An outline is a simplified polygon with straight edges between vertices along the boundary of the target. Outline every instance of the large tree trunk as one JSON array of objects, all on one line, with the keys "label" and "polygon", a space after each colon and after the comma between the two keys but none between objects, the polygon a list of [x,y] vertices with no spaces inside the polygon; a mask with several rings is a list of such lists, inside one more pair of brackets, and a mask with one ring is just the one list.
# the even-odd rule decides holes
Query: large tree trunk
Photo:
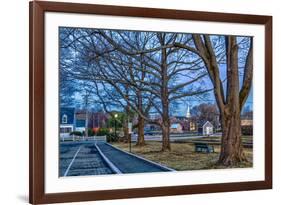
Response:
[{"label": "large tree trunk", "polygon": [[170,143],[170,126],[169,109],[169,102],[166,95],[165,96],[165,92],[164,91],[164,95],[162,99],[162,106],[163,110],[162,117],[162,151],[171,150]]},{"label": "large tree trunk", "polygon": [[163,119],[162,132],[162,151],[169,151],[171,150],[170,141],[170,124],[169,119]]},{"label": "large tree trunk", "polygon": [[202,58],[206,67],[211,81],[214,87],[214,94],[220,113],[222,127],[223,131],[222,136],[221,151],[218,163],[225,165],[233,165],[242,161],[246,161],[247,160],[243,152],[243,148],[241,140],[241,128],[240,113],[249,94],[251,88],[253,72],[253,54],[252,37],[250,40],[250,46],[244,67],[243,82],[240,90],[238,63],[238,46],[236,40],[237,36],[225,36],[226,59],[227,77],[227,87],[225,93],[223,82],[220,77],[220,70],[215,51],[210,36],[206,34],[205,35],[193,34],[193,41],[197,50],[197,54]]},{"label": "large tree trunk", "polygon": [[143,146],[145,145],[144,134],[144,120],[139,114],[138,119],[138,134],[137,141],[136,145],[139,146]]},{"label": "large tree trunk", "polygon": [[226,103],[223,109],[221,115],[222,131],[222,137],[221,150],[220,157],[218,162],[223,165],[230,166],[235,165],[240,162],[247,160],[243,151],[243,147],[241,139],[241,123],[240,116],[241,110],[240,106],[239,89],[239,81],[238,58],[238,46],[236,43],[236,37],[226,37],[227,63],[227,90]]},{"label": "large tree trunk", "polygon": [[218,163],[227,166],[232,166],[238,164],[238,163],[243,161],[247,161],[246,157],[243,151],[243,147],[241,137],[241,127],[240,114],[239,110],[235,110],[237,111],[230,112],[226,117],[225,114],[222,118],[222,131],[221,150],[220,155]]},{"label": "large tree trunk", "polygon": [[[136,145],[138,146],[142,146],[145,145],[144,136],[144,118],[140,115],[138,115],[138,136]],[[137,91],[137,98],[138,102],[137,103],[138,109],[143,115],[143,98],[142,93],[139,89],[139,91]]]},{"label": "large tree trunk", "polygon": [[[128,126],[129,120],[130,107],[128,103],[127,104],[125,108],[126,116],[124,121],[123,123],[124,139],[125,137],[124,142],[127,143],[129,142],[129,130]],[[125,98],[127,102],[129,99],[128,91],[128,87],[126,85],[126,93]]]},{"label": "large tree trunk", "polygon": [[[161,70],[162,82],[161,93],[162,113],[162,151],[166,151],[166,150],[170,151],[171,150],[170,141],[170,128],[169,109],[169,97],[168,84],[167,57],[167,52],[165,48],[163,48],[161,54]],[[162,45],[164,45],[164,40],[165,38],[161,39],[163,40]]]}]

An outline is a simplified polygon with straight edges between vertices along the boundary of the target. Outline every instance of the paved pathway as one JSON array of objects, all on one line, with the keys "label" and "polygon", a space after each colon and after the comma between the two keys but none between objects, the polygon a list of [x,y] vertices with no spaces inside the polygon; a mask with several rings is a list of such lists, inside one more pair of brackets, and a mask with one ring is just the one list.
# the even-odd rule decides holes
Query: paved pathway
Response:
[{"label": "paved pathway", "polygon": [[62,176],[75,176],[98,175],[102,175],[120,173],[133,173],[154,172],[173,171],[170,169],[153,162],[144,159],[136,156],[129,153],[124,152],[113,146],[103,142],[96,143],[92,141],[85,141],[83,142],[61,142],[60,147],[60,161],[59,168],[60,166],[59,175]]},{"label": "paved pathway", "polygon": [[105,156],[123,173],[136,173],[151,172],[155,172],[172,171],[167,168],[159,166],[161,165],[154,164],[150,162],[132,155],[124,152],[116,148],[105,143],[98,143],[97,145]]},{"label": "paved pathway", "polygon": [[74,142],[63,142],[65,143],[60,143],[60,147],[59,152],[60,153],[59,160],[59,176],[63,176],[72,160],[75,154],[79,148],[80,145],[82,145],[82,143]]},{"label": "paved pathway", "polygon": [[65,150],[68,149],[68,152],[62,153],[61,151],[60,162],[60,176],[77,176],[96,175],[113,174],[113,172],[104,161],[98,152],[94,144],[92,143],[72,143],[74,144],[68,143],[70,144],[65,144],[60,148]]}]

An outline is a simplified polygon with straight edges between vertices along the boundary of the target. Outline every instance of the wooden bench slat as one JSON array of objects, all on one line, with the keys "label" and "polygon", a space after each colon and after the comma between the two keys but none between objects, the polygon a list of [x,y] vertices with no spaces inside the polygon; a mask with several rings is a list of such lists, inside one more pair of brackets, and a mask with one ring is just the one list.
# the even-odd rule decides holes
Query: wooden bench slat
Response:
[{"label": "wooden bench slat", "polygon": [[195,152],[204,152],[204,151],[208,153],[214,152],[214,146],[211,146],[205,143],[194,143],[195,147]]}]

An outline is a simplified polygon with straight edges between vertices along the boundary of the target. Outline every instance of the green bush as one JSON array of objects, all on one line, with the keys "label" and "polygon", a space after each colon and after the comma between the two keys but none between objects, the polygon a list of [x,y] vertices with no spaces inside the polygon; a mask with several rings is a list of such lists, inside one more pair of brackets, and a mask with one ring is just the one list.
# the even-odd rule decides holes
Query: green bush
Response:
[{"label": "green bush", "polygon": [[109,130],[106,128],[100,128],[97,133],[97,136],[101,136],[108,135],[109,134]]},{"label": "green bush", "polygon": [[107,142],[117,142],[119,138],[118,135],[116,135],[112,133],[108,133],[106,136],[107,140]]},{"label": "green bush", "polygon": [[69,134],[71,135],[82,136],[82,132],[78,131],[74,131]]},{"label": "green bush", "polygon": [[92,129],[88,129],[88,136],[94,136],[94,131]]},{"label": "green bush", "polygon": [[253,126],[242,126],[241,129],[243,135],[253,135]]}]

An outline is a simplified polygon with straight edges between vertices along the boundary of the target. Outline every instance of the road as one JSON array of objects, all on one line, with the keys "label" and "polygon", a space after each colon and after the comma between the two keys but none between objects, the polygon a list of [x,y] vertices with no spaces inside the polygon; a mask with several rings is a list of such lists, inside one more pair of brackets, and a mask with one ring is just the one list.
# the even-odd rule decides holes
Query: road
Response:
[{"label": "road", "polygon": [[115,147],[104,142],[84,141],[78,142],[60,142],[59,177],[74,176],[101,175],[114,174],[136,173],[153,172],[174,171],[171,169],[163,166],[134,155],[130,153],[127,153]]},{"label": "road", "polygon": [[104,161],[97,150],[93,142],[65,142],[60,144],[60,160],[59,164],[60,170],[59,172],[60,176],[77,176],[96,175],[113,174],[113,172]]}]

